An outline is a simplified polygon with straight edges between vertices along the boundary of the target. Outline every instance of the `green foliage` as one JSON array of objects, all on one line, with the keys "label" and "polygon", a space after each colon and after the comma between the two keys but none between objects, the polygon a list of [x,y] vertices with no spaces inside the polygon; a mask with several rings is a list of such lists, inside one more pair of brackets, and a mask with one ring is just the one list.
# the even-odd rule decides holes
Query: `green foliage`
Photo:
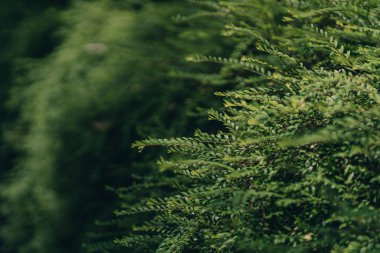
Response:
[{"label": "green foliage", "polygon": [[[20,134],[22,126],[15,124],[16,119],[18,116],[18,111],[10,107],[8,103],[11,95],[10,91],[17,81],[22,72],[17,67],[27,59],[31,59],[35,60],[40,59],[48,55],[59,42],[59,36],[52,32],[60,25],[60,12],[67,4],[66,0],[52,2],[47,0],[43,0],[33,3],[23,0],[5,0],[0,2],[0,98],[0,169],[1,181],[6,180],[6,173],[11,171],[16,162],[16,158],[20,154],[18,146],[21,138]],[[4,239],[6,238],[0,237],[0,251],[10,253],[15,251],[5,246]],[[0,209],[3,211],[9,208],[1,201]],[[1,227],[4,227],[4,217],[1,216]],[[24,238],[19,237],[19,240],[24,240]]]},{"label": "green foliage", "polygon": [[[174,18],[178,13],[191,14],[190,5],[168,1],[75,1],[69,9],[58,16],[64,22],[56,32],[62,37],[62,42],[52,53],[41,59],[31,59],[20,62],[17,67],[21,70],[16,83],[12,88],[12,98],[8,103],[21,113],[17,123],[18,128],[12,133],[20,138],[18,148],[21,153],[7,180],[1,185],[2,213],[5,217],[5,223],[1,228],[5,252],[45,253],[82,252],[81,243],[86,240],[86,232],[92,230],[94,219],[107,219],[107,213],[111,214],[116,205],[117,199],[113,193],[105,190],[105,185],[119,186],[132,184],[135,180],[131,174],[145,175],[147,179],[154,176],[147,158],[158,152],[153,152],[142,158],[136,158],[136,152],[129,149],[133,140],[153,135],[187,135],[205,122],[199,117],[206,114],[202,108],[218,104],[210,95],[215,88],[200,84],[208,82],[208,75],[192,76],[192,72],[200,68],[196,65],[188,66],[184,59],[187,54],[196,50],[208,54],[222,54],[218,30],[208,28],[217,26],[215,22],[193,21],[174,22]],[[127,199],[136,197],[128,194]]]},{"label": "green foliage", "polygon": [[8,171],[12,166],[17,152],[14,147],[18,141],[18,136],[9,134],[15,126],[13,123],[17,116],[17,112],[10,109],[7,105],[10,94],[10,89],[18,77],[17,64],[25,59],[38,59],[47,55],[58,42],[58,38],[52,31],[60,24],[59,15],[60,9],[66,5],[67,1],[57,1],[49,4],[48,1],[40,1],[36,4],[31,5],[28,1],[22,0],[5,0],[0,2],[0,52],[1,56],[0,61],[0,113],[1,117],[0,126],[0,155],[1,173]]},{"label": "green foliage", "polygon": [[169,160],[161,159],[158,164],[162,170],[172,172],[173,194],[150,199],[131,206],[125,206],[116,212],[120,217],[148,212],[153,219],[134,228],[134,233],[119,237],[115,242],[130,248],[140,248],[148,252],[332,252],[380,252],[380,204],[379,200],[380,134],[380,53],[378,37],[380,26],[380,7],[378,1],[359,0],[351,1],[288,0],[284,1],[237,0],[216,2],[215,16],[223,16],[227,23],[223,31],[227,41],[235,42],[236,48],[230,59],[198,56],[190,60],[222,63],[228,67],[222,69],[219,78],[239,84],[239,90],[216,93],[224,99],[224,110],[210,110],[210,119],[220,121],[225,129],[213,134],[197,131],[193,137],[160,139],[151,138],[135,142],[134,147],[141,151],[151,146],[164,146],[169,152],[181,155]]}]

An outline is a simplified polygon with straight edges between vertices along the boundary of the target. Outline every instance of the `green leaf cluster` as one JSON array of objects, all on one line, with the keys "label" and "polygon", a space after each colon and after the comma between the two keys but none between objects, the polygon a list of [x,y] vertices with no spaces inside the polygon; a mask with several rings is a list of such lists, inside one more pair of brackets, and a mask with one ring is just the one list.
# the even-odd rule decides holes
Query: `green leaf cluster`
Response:
[{"label": "green leaf cluster", "polygon": [[283,1],[265,0],[235,0],[227,1],[200,2],[213,6],[214,16],[222,16],[226,24],[222,32],[226,40],[235,43],[235,49],[230,58],[207,56],[192,56],[190,60],[224,64],[218,78],[237,84],[238,90],[216,93],[224,99],[224,108],[210,111],[209,118],[223,124],[223,129],[216,133],[196,131],[194,137],[159,139],[152,138],[135,142],[134,147],[141,151],[151,146],[162,146],[179,155],[169,160],[161,159],[158,164],[163,171],[174,173],[169,177],[173,182],[173,193],[121,208],[116,213],[122,217],[147,212],[154,218],[134,228],[134,233],[118,237],[116,242],[130,248],[141,248],[148,252],[329,252],[335,253],[380,252],[380,93],[380,50],[379,46],[380,8],[378,1],[359,0],[351,1],[287,0]]}]

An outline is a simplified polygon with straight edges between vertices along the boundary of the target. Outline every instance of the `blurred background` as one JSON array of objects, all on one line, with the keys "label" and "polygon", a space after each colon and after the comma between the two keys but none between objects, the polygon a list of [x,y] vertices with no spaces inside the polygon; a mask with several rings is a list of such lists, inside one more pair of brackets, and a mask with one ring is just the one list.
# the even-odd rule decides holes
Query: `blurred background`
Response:
[{"label": "blurred background", "polygon": [[[207,122],[207,108],[221,106],[212,93],[226,88],[226,84],[207,74],[215,71],[214,66],[185,62],[188,54],[225,55],[229,48],[217,33],[219,24],[218,20],[205,17],[182,18],[197,13],[197,6],[177,0],[93,0],[89,1],[71,0],[0,0],[0,7],[0,223],[0,253],[70,253],[91,251],[110,252],[126,252],[101,240],[97,243],[92,242],[92,234],[100,228],[96,221],[106,221],[107,226],[117,226],[113,220],[113,212],[120,204],[120,199],[114,191],[106,189],[131,186],[142,178],[157,180],[154,161],[161,155],[160,150],[152,150],[139,154],[130,148],[133,141],[149,137],[190,136],[196,128],[211,130],[219,127]],[[133,192],[123,191],[124,199],[132,199],[142,197]],[[119,229],[123,230],[136,221],[127,220]],[[119,231],[111,231],[109,238],[113,237]]]}]

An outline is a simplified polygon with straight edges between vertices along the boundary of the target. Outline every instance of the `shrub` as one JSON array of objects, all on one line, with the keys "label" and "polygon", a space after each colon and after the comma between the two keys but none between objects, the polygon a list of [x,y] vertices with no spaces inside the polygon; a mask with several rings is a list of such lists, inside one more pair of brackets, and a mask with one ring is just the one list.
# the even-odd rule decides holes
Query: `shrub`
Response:
[{"label": "shrub", "polygon": [[[216,133],[196,131],[193,137],[161,139],[150,138],[133,144],[141,151],[150,146],[165,146],[170,153],[179,153],[182,158],[158,161],[160,170],[173,172],[176,176],[167,179],[175,182],[172,196],[161,196],[133,206],[125,206],[116,212],[120,216],[152,212],[153,219],[134,229],[135,233],[118,238],[116,242],[128,247],[141,248],[149,252],[380,252],[380,205],[379,201],[380,135],[379,54],[380,10],[378,1],[357,0],[353,1],[311,1],[237,0],[209,4],[227,21],[223,34],[237,45],[232,58],[194,56],[191,60],[222,63],[229,66],[226,70],[242,85],[237,91],[217,92],[224,100],[224,110],[210,110],[209,118],[223,123],[224,129]],[[225,71],[219,78],[225,78]]]},{"label": "shrub", "polygon": [[[143,162],[144,158],[136,159],[136,152],[130,150],[132,140],[156,134],[186,134],[205,122],[198,116],[203,113],[199,108],[216,104],[210,96],[204,95],[212,93],[213,87],[200,85],[203,77],[191,77],[192,69],[183,64],[182,60],[189,51],[198,50],[207,53],[221,53],[217,30],[206,30],[212,23],[201,25],[197,22],[176,24],[172,19],[178,13],[190,11],[184,3],[178,4],[172,1],[109,1],[76,1],[63,15],[63,24],[58,31],[64,40],[53,52],[43,59],[23,62],[19,68],[23,70],[18,78],[18,86],[13,88],[12,104],[22,112],[17,124],[22,127],[20,150],[22,154],[10,174],[10,179],[3,183],[1,190],[3,212],[7,223],[1,227],[6,252],[81,252],[81,244],[95,219],[102,219],[115,208],[116,197],[104,189],[105,185],[119,186],[131,184],[134,180],[131,176],[136,166],[131,163]],[[150,165],[145,163],[144,173],[149,177]],[[175,80],[168,77],[171,71],[179,78]],[[180,26],[189,26],[185,32]],[[200,40],[209,42],[199,45]],[[195,82],[189,80],[200,79]]]}]

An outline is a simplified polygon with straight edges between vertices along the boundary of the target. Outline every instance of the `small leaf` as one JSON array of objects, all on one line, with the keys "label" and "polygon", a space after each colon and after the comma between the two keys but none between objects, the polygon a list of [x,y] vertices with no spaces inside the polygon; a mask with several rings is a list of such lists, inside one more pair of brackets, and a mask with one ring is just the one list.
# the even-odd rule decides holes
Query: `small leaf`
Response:
[{"label": "small leaf", "polygon": [[354,174],[354,172],[352,172],[348,177],[346,181],[346,184],[350,184],[352,181]]}]

